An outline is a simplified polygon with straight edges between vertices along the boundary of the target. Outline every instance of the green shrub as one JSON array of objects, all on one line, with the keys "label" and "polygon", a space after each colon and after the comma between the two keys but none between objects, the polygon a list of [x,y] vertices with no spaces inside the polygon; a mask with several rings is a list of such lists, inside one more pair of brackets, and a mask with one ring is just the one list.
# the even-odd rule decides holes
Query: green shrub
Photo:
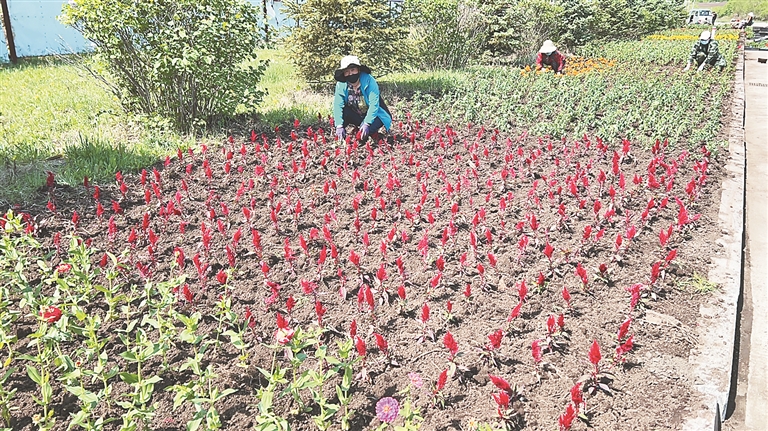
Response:
[{"label": "green shrub", "polygon": [[290,0],[285,3],[289,17],[297,22],[298,26],[291,28],[291,34],[286,38],[285,45],[291,53],[291,60],[295,65],[300,76],[310,81],[326,81],[332,78],[333,71],[338,67],[341,57],[348,55],[357,55],[363,63],[369,65],[377,76],[402,68],[407,50],[404,43],[407,35],[408,29],[403,15],[386,0]]},{"label": "green shrub", "polygon": [[260,44],[259,11],[243,0],[163,0],[145,1],[123,0],[77,0],[65,6],[62,21],[78,30],[95,48],[96,71],[128,111],[157,115],[169,119],[182,130],[189,130],[235,114],[254,112],[264,93],[256,87],[267,65],[257,61],[255,51]]},{"label": "green shrub", "polygon": [[410,42],[413,47],[413,63],[417,68],[430,70],[441,69],[454,69],[463,67],[480,57],[487,35],[486,21],[480,8],[473,2],[457,0],[412,0],[407,3],[407,14],[411,23]]},{"label": "green shrub", "polygon": [[764,20],[768,19],[768,3],[764,0],[729,0],[724,7],[714,9],[722,16],[733,16],[743,19],[747,18],[748,13],[752,12],[755,16],[755,20]]},{"label": "green shrub", "polygon": [[516,63],[525,63],[533,61],[535,54],[545,40],[549,39],[557,41],[562,27],[563,6],[547,0],[521,0],[514,2],[503,0],[484,0],[483,5],[484,14],[488,20],[487,27],[490,32],[485,46],[486,54],[497,61],[511,56]]}]

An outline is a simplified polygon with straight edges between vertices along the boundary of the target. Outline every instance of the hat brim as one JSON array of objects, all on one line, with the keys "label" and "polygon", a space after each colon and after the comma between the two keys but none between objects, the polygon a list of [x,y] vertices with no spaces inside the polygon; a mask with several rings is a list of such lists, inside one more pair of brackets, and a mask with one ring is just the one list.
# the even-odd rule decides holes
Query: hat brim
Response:
[{"label": "hat brim", "polygon": [[351,67],[358,67],[362,73],[366,73],[370,75],[371,74],[371,70],[368,66],[364,65],[360,65],[351,64],[347,68],[343,69],[337,69],[334,73],[334,77],[336,81],[341,82],[345,82],[344,71],[345,70]]}]

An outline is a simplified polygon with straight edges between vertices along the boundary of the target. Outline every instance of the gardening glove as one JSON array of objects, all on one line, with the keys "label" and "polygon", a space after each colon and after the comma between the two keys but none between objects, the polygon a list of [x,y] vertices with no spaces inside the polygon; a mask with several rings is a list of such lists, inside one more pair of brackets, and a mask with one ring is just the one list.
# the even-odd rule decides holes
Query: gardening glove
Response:
[{"label": "gardening glove", "polygon": [[690,61],[683,70],[684,72],[690,70],[691,65]]},{"label": "gardening glove", "polygon": [[698,67],[697,72],[700,72],[705,69],[706,63],[702,63],[702,65]]},{"label": "gardening glove", "polygon": [[366,140],[369,135],[369,127],[371,127],[367,124],[363,124],[360,129],[360,132],[361,140]]},{"label": "gardening glove", "polygon": [[340,126],[336,128],[336,136],[338,140],[342,140],[345,139],[346,135],[346,131],[344,127],[342,126]]}]

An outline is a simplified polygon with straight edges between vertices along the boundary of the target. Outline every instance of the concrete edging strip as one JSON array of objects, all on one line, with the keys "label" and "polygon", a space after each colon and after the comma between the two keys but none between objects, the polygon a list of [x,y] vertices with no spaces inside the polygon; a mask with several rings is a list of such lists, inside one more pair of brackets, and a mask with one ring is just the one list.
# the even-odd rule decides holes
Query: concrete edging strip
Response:
[{"label": "concrete edging strip", "polygon": [[700,394],[702,403],[689,406],[690,410],[683,424],[682,431],[693,431],[712,430],[718,413],[722,422],[725,418],[730,397],[739,298],[741,294],[744,220],[745,145],[744,128],[744,51],[740,48],[735,72],[734,95],[732,103],[732,120],[729,133],[728,160],[725,167],[726,175],[723,180],[718,223],[722,236],[717,242],[723,253],[713,256],[708,276],[709,281],[720,284],[721,289],[711,296],[709,302],[700,307],[697,329],[698,343],[691,353],[689,359],[695,379],[694,386]]}]

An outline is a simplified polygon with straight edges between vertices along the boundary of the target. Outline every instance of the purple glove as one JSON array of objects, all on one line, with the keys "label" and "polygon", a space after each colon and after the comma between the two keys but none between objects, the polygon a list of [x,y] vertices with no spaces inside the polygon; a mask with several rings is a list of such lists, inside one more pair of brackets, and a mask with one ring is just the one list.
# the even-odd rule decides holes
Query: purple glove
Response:
[{"label": "purple glove", "polygon": [[338,140],[342,140],[345,139],[346,135],[346,131],[344,127],[342,126],[340,126],[336,128],[336,136]]},{"label": "purple glove", "polygon": [[368,137],[369,133],[369,127],[371,127],[367,124],[363,124],[360,129],[361,137],[362,140],[364,140]]}]

